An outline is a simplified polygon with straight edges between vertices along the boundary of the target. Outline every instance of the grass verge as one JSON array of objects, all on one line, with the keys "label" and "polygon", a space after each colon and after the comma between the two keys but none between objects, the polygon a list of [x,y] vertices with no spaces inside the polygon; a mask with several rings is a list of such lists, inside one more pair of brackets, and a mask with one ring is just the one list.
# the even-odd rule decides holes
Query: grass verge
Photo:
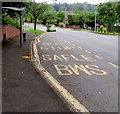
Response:
[{"label": "grass verge", "polygon": [[107,35],[120,35],[120,33],[112,32],[111,33],[109,32],[106,33],[94,31],[93,30],[81,29],[75,29],[73,30],[81,31],[85,31],[98,34]]},{"label": "grass verge", "polygon": [[30,28],[26,26],[23,27],[25,28],[36,34],[40,34],[40,35],[44,33],[44,31],[40,30],[35,30],[32,28]]}]

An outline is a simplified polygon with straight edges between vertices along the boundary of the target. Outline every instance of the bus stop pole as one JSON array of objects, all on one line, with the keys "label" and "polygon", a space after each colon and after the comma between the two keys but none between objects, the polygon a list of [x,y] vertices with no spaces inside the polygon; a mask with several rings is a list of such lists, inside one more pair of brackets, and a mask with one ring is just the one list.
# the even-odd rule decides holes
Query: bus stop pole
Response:
[{"label": "bus stop pole", "polygon": [[21,12],[20,13],[20,47],[22,47],[22,23]]}]

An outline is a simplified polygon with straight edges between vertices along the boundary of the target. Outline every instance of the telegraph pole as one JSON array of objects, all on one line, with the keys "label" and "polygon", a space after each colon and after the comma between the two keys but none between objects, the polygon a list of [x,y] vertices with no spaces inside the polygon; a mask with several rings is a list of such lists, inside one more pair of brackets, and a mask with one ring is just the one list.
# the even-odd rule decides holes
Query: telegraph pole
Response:
[{"label": "telegraph pole", "polygon": [[66,26],[66,5],[65,7],[65,28]]},{"label": "telegraph pole", "polygon": [[96,4],[95,6],[95,32],[96,30]]},{"label": "telegraph pole", "polygon": [[52,25],[53,23],[53,3],[52,5]]}]

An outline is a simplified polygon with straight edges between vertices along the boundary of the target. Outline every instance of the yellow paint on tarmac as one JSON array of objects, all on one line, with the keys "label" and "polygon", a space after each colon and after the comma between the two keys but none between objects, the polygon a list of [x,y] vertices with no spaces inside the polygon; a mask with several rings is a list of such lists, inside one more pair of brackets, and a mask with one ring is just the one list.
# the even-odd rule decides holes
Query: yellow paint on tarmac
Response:
[{"label": "yellow paint on tarmac", "polygon": [[22,56],[19,58],[28,59],[31,57],[29,56]]},{"label": "yellow paint on tarmac", "polygon": [[48,46],[51,44],[47,43]]},{"label": "yellow paint on tarmac", "polygon": [[60,50],[62,49],[60,47],[56,47]]},{"label": "yellow paint on tarmac", "polygon": [[110,62],[108,63],[116,68],[118,68],[120,67]]},{"label": "yellow paint on tarmac", "polygon": [[52,46],[52,43],[49,44]]},{"label": "yellow paint on tarmac", "polygon": [[79,47],[77,48],[81,49],[83,48]]},{"label": "yellow paint on tarmac", "polygon": [[91,59],[93,58],[88,56],[82,55],[80,55],[81,57],[88,61],[97,61],[93,59]]},{"label": "yellow paint on tarmac", "polygon": [[65,46],[64,48],[65,50],[69,50],[71,49],[67,46]]},{"label": "yellow paint on tarmac", "polygon": [[39,36],[39,41],[34,43],[33,44],[33,49],[35,58],[34,61],[38,62],[37,65],[35,65],[37,69],[37,71],[38,69],[40,73],[41,72],[45,75],[42,75],[45,80],[49,83],[50,86],[51,84],[54,89],[63,100],[64,98],[64,100],[68,105],[71,111],[76,112],[80,112],[84,114],[84,113],[91,114],[79,101],[72,96],[73,95],[69,93],[56,79],[45,69],[44,69],[40,63],[40,59],[39,59],[37,47],[36,45],[39,43],[40,39],[43,35],[40,37]]},{"label": "yellow paint on tarmac", "polygon": [[98,58],[98,59],[102,59],[100,56],[96,55],[94,56]]},{"label": "yellow paint on tarmac", "polygon": [[54,50],[56,49],[52,46],[50,47]]},{"label": "yellow paint on tarmac", "polygon": [[42,44],[45,46],[45,43]]},{"label": "yellow paint on tarmac", "polygon": [[91,54],[91,52],[87,50],[85,50],[87,53]]},{"label": "yellow paint on tarmac", "polygon": [[55,43],[56,46],[59,46],[57,45],[59,44]]},{"label": "yellow paint on tarmac", "polygon": [[53,66],[55,67],[55,68],[58,74],[62,76],[72,75],[73,73],[78,76],[80,76],[81,72],[80,74],[81,71],[87,74],[88,75],[93,75],[91,74],[95,75],[99,75],[97,76],[102,75],[107,75],[107,72],[106,72],[98,67],[99,66],[93,65],[81,65],[83,64],[78,65],[74,64],[76,65],[67,65],[59,64],[61,65],[58,64]]}]

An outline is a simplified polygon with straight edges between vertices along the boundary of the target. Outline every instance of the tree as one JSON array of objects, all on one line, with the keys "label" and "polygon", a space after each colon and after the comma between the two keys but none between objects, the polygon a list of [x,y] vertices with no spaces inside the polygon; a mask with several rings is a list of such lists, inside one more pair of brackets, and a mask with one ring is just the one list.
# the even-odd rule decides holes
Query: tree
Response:
[{"label": "tree", "polygon": [[[43,21],[43,24],[49,23],[48,24],[52,23],[52,7],[50,6],[48,6],[48,10],[43,13],[39,16],[39,19]],[[57,13],[55,9],[53,9],[53,20],[54,24],[56,24],[57,18]]]},{"label": "tree", "polygon": [[87,12],[85,16],[86,18],[85,23],[89,26],[94,28],[95,24],[95,13],[93,12]]},{"label": "tree", "polygon": [[100,24],[104,24],[103,25],[107,24],[109,29],[108,29],[111,33],[111,25],[114,25],[117,21],[117,10],[116,12],[117,3],[113,2],[108,2],[106,3],[102,3],[98,6],[98,10],[99,16]]},{"label": "tree", "polygon": [[35,21],[34,22],[34,30],[36,30],[36,26],[37,20],[41,13],[42,15],[43,11],[44,13],[46,9],[47,11],[48,5],[47,4],[41,3],[36,3],[34,0],[33,2],[29,2],[25,3],[28,5],[26,5],[27,9],[33,16]]},{"label": "tree", "polygon": [[117,7],[116,6],[117,16],[119,17],[117,17],[120,23],[120,2],[119,0]]},{"label": "tree", "polygon": [[78,5],[74,5],[72,8],[72,9],[76,15],[77,13],[78,15],[79,10],[77,6]]},{"label": "tree", "polygon": [[63,22],[65,18],[65,12],[60,10],[57,14],[57,18],[59,22]]}]

